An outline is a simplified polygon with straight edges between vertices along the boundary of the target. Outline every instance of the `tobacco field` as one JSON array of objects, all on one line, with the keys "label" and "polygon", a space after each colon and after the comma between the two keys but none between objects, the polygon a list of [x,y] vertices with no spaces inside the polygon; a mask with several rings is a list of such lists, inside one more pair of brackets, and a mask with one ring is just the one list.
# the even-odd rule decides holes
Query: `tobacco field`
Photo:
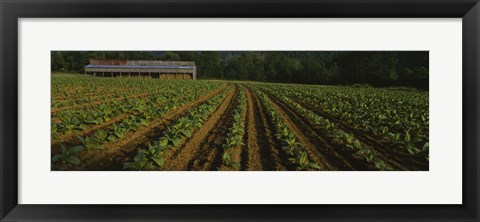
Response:
[{"label": "tobacco field", "polygon": [[115,170],[188,171],[293,171],[297,170],[318,171],[422,171],[429,170],[429,92],[416,90],[384,88],[307,85],[230,81],[202,80],[193,81],[114,78],[69,77],[53,76],[51,94],[51,169],[58,171]]}]

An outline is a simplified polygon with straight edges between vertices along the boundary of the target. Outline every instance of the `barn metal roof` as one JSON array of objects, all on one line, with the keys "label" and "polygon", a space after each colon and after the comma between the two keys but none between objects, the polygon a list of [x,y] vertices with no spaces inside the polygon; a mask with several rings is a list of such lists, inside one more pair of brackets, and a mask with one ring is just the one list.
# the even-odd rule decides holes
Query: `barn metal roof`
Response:
[{"label": "barn metal roof", "polygon": [[145,69],[192,69],[195,67],[191,66],[137,66],[119,65],[94,65],[90,64],[84,67],[87,68],[126,68]]}]

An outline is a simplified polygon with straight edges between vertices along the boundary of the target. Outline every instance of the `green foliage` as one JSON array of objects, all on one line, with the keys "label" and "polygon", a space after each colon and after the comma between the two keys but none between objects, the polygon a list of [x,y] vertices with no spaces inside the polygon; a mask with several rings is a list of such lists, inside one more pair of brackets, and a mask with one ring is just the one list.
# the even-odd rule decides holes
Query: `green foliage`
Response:
[{"label": "green foliage", "polygon": [[137,170],[153,170],[157,167],[162,167],[165,161],[162,155],[167,149],[166,147],[159,143],[158,143],[151,145],[150,143],[148,149],[140,149],[134,158],[132,162],[130,162],[124,163],[124,169]]},{"label": "green foliage", "polygon": [[243,88],[240,88],[240,92],[237,98],[233,116],[234,121],[232,125],[229,129],[226,137],[225,142],[222,147],[224,152],[222,157],[222,161],[225,166],[240,167],[240,163],[232,161],[229,153],[235,149],[239,149],[245,145],[243,141],[245,132],[244,127],[245,129],[245,116],[244,112],[246,108],[245,92]]},{"label": "green foliage", "polygon": [[[379,158],[375,147],[371,147],[358,140],[354,134],[343,130],[334,123],[312,111],[312,106],[343,121],[350,123],[358,129],[380,136],[385,140],[391,143],[392,150],[407,155],[428,159],[428,94],[421,92],[417,92],[389,90],[384,90],[365,88],[352,90],[345,87],[340,88],[332,87],[327,88],[321,87],[294,87],[286,85],[270,84],[262,84],[256,86],[269,92],[290,106],[313,123],[333,136],[337,142],[352,150],[356,155],[380,170],[392,170],[389,166]],[[298,101],[308,104],[309,108],[294,101]]]},{"label": "green foliage", "polygon": [[226,166],[235,167],[237,168],[241,166],[239,162],[234,162],[232,161],[230,156],[229,154],[225,152],[222,156],[222,163]]},{"label": "green foliage", "polygon": [[270,100],[267,95],[257,88],[256,89],[256,93],[259,94],[268,111],[268,113],[273,120],[275,127],[276,132],[275,136],[282,144],[282,150],[288,154],[289,156],[288,160],[297,166],[297,170],[317,170],[321,168],[312,160],[308,156],[306,152],[302,143],[297,140],[295,133],[290,130],[284,119],[280,116]]},{"label": "green foliage", "polygon": [[298,51],[198,51],[167,51],[159,52],[137,51],[51,51],[51,72],[72,72],[83,73],[83,67],[89,64],[89,59],[123,59],[138,60],[195,61],[197,68],[197,74],[199,78],[262,81],[313,84],[366,84],[376,86],[406,86],[424,89],[428,89],[429,57],[428,52],[414,51],[360,51],[356,52]]},{"label": "green foliage", "polygon": [[154,142],[154,144],[147,150],[142,149],[138,151],[136,156],[132,162],[128,162],[124,164],[124,169],[139,170],[152,170],[163,166],[164,160],[164,156],[167,151],[176,151],[188,138],[192,137],[192,132],[201,127],[208,118],[216,109],[218,107],[225,96],[227,91],[222,91],[222,92],[193,109],[188,112],[185,116],[180,118],[165,130],[160,138]]},{"label": "green foliage", "polygon": [[[91,151],[102,149],[104,144],[124,139],[132,132],[149,125],[152,120],[162,117],[173,110],[190,102],[223,86],[222,82],[198,82],[176,81],[152,81],[125,79],[110,79],[106,81],[100,78],[93,79],[89,78],[76,78],[56,76],[52,78],[52,97],[64,101],[72,101],[71,98],[81,105],[81,109],[58,111],[52,113],[52,120],[51,135],[53,140],[58,140],[69,134],[78,135],[76,143],[72,148],[64,148],[68,150],[79,146],[84,150]],[[184,128],[190,125],[199,128],[203,122],[216,107],[220,98],[216,100],[208,102],[197,110],[196,116],[185,122],[180,122],[173,127],[182,135],[182,139],[175,138],[169,145],[179,146],[184,138],[192,137],[192,129]],[[103,101],[107,97],[101,97],[91,100],[84,99],[90,93],[97,93],[98,89],[116,91],[126,89],[125,94],[130,95],[139,94],[145,96],[139,99],[134,96],[121,95],[116,99],[92,105],[83,106],[82,103],[89,102]],[[109,124],[85,135],[83,130],[107,121],[113,121]],[[66,106],[76,105],[76,103],[63,103],[56,107],[60,109]],[[80,87],[84,87],[80,90],[63,90],[67,88]],[[159,143],[160,145],[167,146],[168,144]],[[146,97],[145,92],[150,92]],[[148,159],[153,161],[156,159]]]},{"label": "green foliage", "polygon": [[79,165],[81,161],[80,160],[77,156],[80,152],[84,150],[85,148],[81,146],[75,146],[70,148],[66,148],[62,143],[61,146],[61,153],[53,155],[51,160],[53,165],[60,163],[70,165]]},{"label": "green foliage", "polygon": [[[394,89],[380,89],[368,87],[331,87],[282,84],[244,83],[257,94],[265,106],[268,119],[274,126],[275,139],[281,143],[281,151],[288,155],[289,161],[300,170],[314,170],[319,167],[308,155],[302,143],[278,112],[278,108],[269,98],[277,99],[294,111],[303,121],[307,122],[327,136],[326,140],[340,146],[352,154],[355,159],[360,159],[370,166],[380,170],[391,170],[393,164],[385,158],[384,148],[389,152],[429,161],[429,124],[428,93],[416,90]],[[55,154],[55,163],[62,159],[71,166],[77,162],[74,157],[65,157],[66,151],[78,147],[88,151],[100,149],[107,143],[128,138],[128,135],[151,124],[174,110],[222,86],[225,82],[213,81],[149,81],[130,79],[110,79],[104,82],[102,78],[96,78],[94,82],[89,78],[53,77],[52,82],[52,101],[56,101],[52,110],[52,119],[51,132],[52,140],[60,141],[73,135],[80,135],[71,148],[64,147],[64,153]],[[218,107],[225,95],[226,91],[192,109],[189,109],[160,132],[161,136],[154,138],[154,144],[163,147],[163,151],[176,152],[196,132]],[[222,163],[227,166],[239,166],[232,160],[238,150],[244,147],[245,121],[245,93],[243,87],[239,87],[239,95],[234,103],[233,119],[223,140],[223,150]],[[138,156],[136,162],[142,163],[146,160],[149,164],[132,165],[127,169],[140,169],[161,168],[160,160],[149,157],[159,155],[164,158],[164,153],[156,154],[145,148],[145,153]],[[99,90],[108,90],[115,95],[119,89],[126,90],[113,98],[104,95],[109,91],[99,93]],[[89,132],[88,128],[107,122],[111,122]],[[373,144],[370,139],[374,139],[383,145],[380,149]],[[103,94],[96,97],[88,97],[93,94]],[[73,87],[80,86],[81,90]]]},{"label": "green foliage", "polygon": [[77,136],[77,137],[81,144],[80,146],[84,148],[85,150],[90,151],[96,149],[100,149],[102,148],[101,144],[102,144],[100,140],[95,136],[84,136],[86,137]]}]

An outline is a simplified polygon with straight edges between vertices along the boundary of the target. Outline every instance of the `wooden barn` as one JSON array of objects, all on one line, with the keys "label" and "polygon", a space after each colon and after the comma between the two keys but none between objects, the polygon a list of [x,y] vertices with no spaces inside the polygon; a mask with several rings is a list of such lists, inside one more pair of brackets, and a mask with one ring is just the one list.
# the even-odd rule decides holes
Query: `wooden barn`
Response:
[{"label": "wooden barn", "polygon": [[196,80],[196,67],[194,62],[184,61],[155,61],[135,60],[137,61],[129,60],[102,60],[90,59],[90,64],[84,67],[85,69],[85,75],[89,75],[97,77],[115,77],[148,78],[171,79],[183,79]]}]

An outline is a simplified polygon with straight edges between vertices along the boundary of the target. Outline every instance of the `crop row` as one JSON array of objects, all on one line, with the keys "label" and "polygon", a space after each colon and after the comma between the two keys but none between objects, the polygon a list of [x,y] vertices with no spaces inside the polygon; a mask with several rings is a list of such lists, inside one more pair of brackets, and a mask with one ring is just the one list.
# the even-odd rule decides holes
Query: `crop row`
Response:
[{"label": "crop row", "polygon": [[[124,106],[123,109],[127,110],[127,116],[118,122],[114,122],[108,126],[100,128],[85,136],[76,135],[78,142],[70,142],[70,147],[61,144],[61,149],[60,153],[55,154],[52,160],[54,164],[59,160],[65,164],[72,165],[77,165],[76,155],[84,150],[91,151],[91,150],[102,149],[104,144],[123,139],[127,136],[129,132],[135,132],[141,128],[149,125],[152,120],[161,118],[172,111],[193,100],[212,91],[213,89],[218,88],[217,84],[210,85],[205,83],[203,86],[189,88],[188,93],[177,87],[177,91],[172,91],[169,96],[164,94],[154,99],[148,100],[144,99],[135,101],[135,106]],[[82,115],[72,115],[72,118],[80,119]]]},{"label": "crop row", "polygon": [[281,142],[282,146],[282,150],[287,153],[289,157],[288,159],[292,164],[296,165],[297,170],[307,170],[311,169],[316,170],[320,169],[319,165],[310,159],[305,149],[304,150],[304,145],[300,142],[295,134],[289,127],[281,115],[279,115],[277,109],[268,96],[261,91],[255,88],[255,93],[257,93],[261,99],[267,110],[268,114],[273,121],[275,131],[275,135],[277,139]]},{"label": "crop row", "polygon": [[233,119],[234,120],[232,126],[228,130],[228,132],[226,136],[226,140],[222,147],[224,151],[224,153],[222,157],[222,161],[225,166],[240,167],[240,163],[236,161],[232,160],[232,154],[236,149],[240,149],[245,145],[244,141],[245,127],[245,121],[246,115],[245,111],[246,107],[246,102],[245,91],[243,87],[240,87],[240,92],[237,98],[234,110]]},{"label": "crop row", "polygon": [[267,85],[271,91],[280,92],[284,95],[309,106],[314,107],[335,118],[344,121],[361,130],[378,136],[391,144],[393,148],[400,152],[404,152],[413,156],[420,156],[428,160],[429,147],[428,138],[428,94],[421,92],[415,92],[394,90],[370,89],[339,87],[296,87],[292,85],[285,86],[275,85]]},{"label": "crop row", "polygon": [[363,143],[356,138],[354,134],[346,132],[337,127],[336,124],[326,119],[307,109],[301,105],[293,101],[286,96],[277,92],[271,92],[274,96],[287,104],[291,107],[295,109],[298,113],[307,118],[310,122],[319,127],[327,132],[339,142],[343,144],[347,147],[358,157],[362,158],[367,162],[373,164],[376,169],[383,170],[391,170],[392,168],[388,166],[385,162],[378,157],[378,152],[373,148]]},{"label": "crop row", "polygon": [[152,91],[136,88],[130,89],[120,89],[114,92],[107,94],[95,94],[91,95],[87,94],[77,96],[73,98],[69,98],[60,100],[52,98],[51,103],[52,112],[55,113],[60,112],[67,109],[86,108],[90,105],[95,105],[95,103],[103,103],[115,100],[119,100],[124,99],[130,97],[134,97],[154,93],[158,93],[159,89],[158,88]]},{"label": "crop row", "polygon": [[166,128],[166,129],[158,139],[150,142],[147,149],[143,149],[139,148],[137,153],[132,162],[124,163],[124,168],[132,170],[153,170],[161,168],[165,162],[166,156],[170,153],[176,152],[186,140],[192,136],[194,131],[202,127],[205,122],[218,107],[226,96],[227,92],[231,90],[230,86],[229,89],[225,90],[198,106],[188,111],[186,115],[178,119],[172,124]]},{"label": "crop row", "polygon": [[194,85],[199,84],[191,81],[184,81],[180,80],[170,81],[159,80],[153,81],[146,79],[133,79],[111,78],[104,78],[78,77],[74,78],[70,77],[63,77],[53,76],[52,81],[51,95],[52,101],[52,108],[60,107],[65,105],[70,106],[77,104],[85,103],[93,101],[101,101],[105,98],[111,99],[119,95],[123,95],[127,94],[132,95],[140,93],[154,92],[158,90],[161,90],[172,85],[183,87],[193,84]]},{"label": "crop row", "polygon": [[[56,139],[62,135],[72,134],[88,128],[88,127],[110,121],[112,118],[122,114],[127,115],[142,115],[144,119],[148,120],[161,114],[162,111],[169,110],[170,107],[175,108],[204,94],[220,86],[216,84],[206,84],[204,85],[194,85],[190,87],[186,86],[180,87],[173,85],[169,88],[165,88],[162,93],[154,94],[150,97],[138,99],[139,98],[131,98],[118,101],[112,101],[106,104],[99,104],[96,106],[86,109],[74,110],[57,113],[53,118],[57,117],[60,121],[52,121],[52,126],[51,130],[52,138]],[[156,107],[160,107],[163,106],[160,110]]]}]

